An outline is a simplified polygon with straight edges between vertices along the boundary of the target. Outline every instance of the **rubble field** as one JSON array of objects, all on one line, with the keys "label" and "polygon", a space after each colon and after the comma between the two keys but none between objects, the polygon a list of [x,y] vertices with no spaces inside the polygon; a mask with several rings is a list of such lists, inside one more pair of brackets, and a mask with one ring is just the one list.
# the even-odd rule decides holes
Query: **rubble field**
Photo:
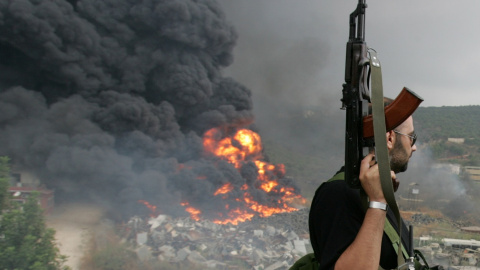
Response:
[{"label": "rubble field", "polygon": [[274,215],[267,218],[256,217],[249,221],[235,225],[219,225],[207,220],[195,221],[189,218],[174,218],[164,215],[160,215],[154,218],[143,219],[138,217],[134,217],[120,229],[123,239],[135,245],[138,257],[142,260],[156,260],[174,263],[186,262],[212,269],[262,269],[266,270],[287,269],[299,258],[308,252],[312,252],[308,234],[308,209],[302,209],[298,211]]},{"label": "rubble field", "polygon": [[[165,215],[147,218],[133,217],[127,223],[122,225],[119,231],[122,239],[134,246],[138,256],[143,261],[155,260],[177,264],[187,263],[210,269],[238,269],[277,270],[288,269],[299,258],[308,253],[313,252],[309,241],[308,224],[308,217],[309,207],[293,212],[273,215],[267,218],[256,217],[249,221],[233,225],[220,225],[207,220],[196,221],[186,217],[175,218]],[[447,222],[442,218],[433,218],[427,214],[415,213],[406,218],[406,224],[425,225],[440,222]],[[455,228],[461,226],[450,221]]]}]

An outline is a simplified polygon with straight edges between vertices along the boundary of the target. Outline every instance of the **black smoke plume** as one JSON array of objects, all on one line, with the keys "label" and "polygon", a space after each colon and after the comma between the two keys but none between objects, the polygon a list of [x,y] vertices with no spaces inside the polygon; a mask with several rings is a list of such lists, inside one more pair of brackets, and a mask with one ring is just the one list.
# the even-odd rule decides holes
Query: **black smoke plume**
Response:
[{"label": "black smoke plume", "polygon": [[[138,200],[146,200],[167,214],[186,213],[180,203],[184,200],[208,214],[224,209],[218,198],[212,197],[214,191],[228,181],[238,188],[246,184],[255,185],[250,164],[241,172],[225,161],[204,158],[202,136],[206,130],[216,127],[228,128],[247,127],[253,123],[251,91],[231,78],[222,76],[222,69],[233,62],[232,50],[238,37],[216,1],[204,0],[0,0],[0,155],[8,155],[17,166],[38,176],[47,187],[55,190],[58,199],[83,199],[102,203],[120,216],[127,217],[143,209]],[[265,192],[255,192],[257,201],[272,202]],[[197,179],[199,175],[207,176],[205,181]],[[291,181],[284,179],[283,183],[290,185]]]}]

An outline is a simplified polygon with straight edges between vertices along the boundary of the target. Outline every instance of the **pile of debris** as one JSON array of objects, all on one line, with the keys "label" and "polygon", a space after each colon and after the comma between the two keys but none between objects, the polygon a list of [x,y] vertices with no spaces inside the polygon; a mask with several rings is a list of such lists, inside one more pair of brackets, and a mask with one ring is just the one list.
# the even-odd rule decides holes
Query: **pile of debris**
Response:
[{"label": "pile of debris", "polygon": [[444,219],[440,218],[436,218],[432,217],[429,215],[427,214],[417,213],[413,215],[412,214],[411,220],[412,218],[412,223],[417,224],[421,224],[426,225],[424,224],[438,223],[444,221]]},{"label": "pile of debris", "polygon": [[174,218],[164,215],[160,215],[154,218],[144,219],[135,217],[122,227],[123,238],[135,245],[138,256],[142,260],[150,260],[154,259],[174,263],[188,262],[196,265],[200,265],[214,269],[263,269],[268,270],[287,269],[299,258],[308,252],[312,252],[308,235],[308,209],[303,209],[295,212],[276,215],[266,218],[256,218],[238,225],[219,225],[207,220],[195,221],[189,218]]},{"label": "pile of debris", "polygon": [[467,227],[475,224],[470,222],[459,220],[453,220],[447,217],[432,217],[431,215],[422,213],[416,213],[411,216],[410,220],[405,220],[408,226],[409,224],[416,225],[426,225],[434,223],[447,223],[454,227],[455,227],[459,229],[463,227]]}]

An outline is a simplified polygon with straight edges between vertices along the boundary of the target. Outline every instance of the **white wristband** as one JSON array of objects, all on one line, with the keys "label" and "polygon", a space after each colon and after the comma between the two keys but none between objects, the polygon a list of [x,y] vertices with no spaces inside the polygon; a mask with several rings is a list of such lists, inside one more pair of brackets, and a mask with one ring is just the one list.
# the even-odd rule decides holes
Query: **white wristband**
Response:
[{"label": "white wristband", "polygon": [[369,208],[381,209],[382,210],[387,211],[387,204],[380,202],[374,201],[370,201],[369,204]]}]

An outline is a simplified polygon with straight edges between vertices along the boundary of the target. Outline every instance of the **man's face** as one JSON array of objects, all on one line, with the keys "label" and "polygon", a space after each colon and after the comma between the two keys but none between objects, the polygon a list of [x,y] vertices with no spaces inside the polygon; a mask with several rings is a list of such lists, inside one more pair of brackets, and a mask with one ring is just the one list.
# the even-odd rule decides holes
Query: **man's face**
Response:
[{"label": "man's face", "polygon": [[[409,137],[395,132],[395,140],[394,145],[390,152],[390,164],[391,170],[397,173],[406,171],[408,166],[408,162],[414,151],[416,151],[416,145],[412,145],[412,139]],[[396,130],[401,133],[409,135],[413,135],[414,133],[413,120],[410,116],[406,121],[399,126]]]}]

